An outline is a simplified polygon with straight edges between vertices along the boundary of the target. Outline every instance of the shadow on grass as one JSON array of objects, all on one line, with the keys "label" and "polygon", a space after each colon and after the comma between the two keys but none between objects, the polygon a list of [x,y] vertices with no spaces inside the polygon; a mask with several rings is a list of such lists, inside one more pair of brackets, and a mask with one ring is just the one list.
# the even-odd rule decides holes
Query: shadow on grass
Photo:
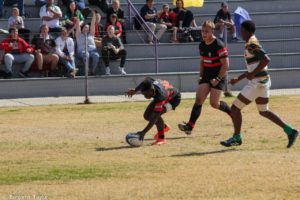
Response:
[{"label": "shadow on grass", "polygon": [[107,148],[103,147],[99,147],[95,148],[95,151],[99,151],[99,152],[103,151],[107,151],[120,150],[132,148],[133,148],[135,147],[127,146],[121,146],[117,147],[111,147]]},{"label": "shadow on grass", "polygon": [[218,154],[230,152],[236,151],[240,151],[237,149],[225,149],[221,150],[214,151],[204,152],[194,152],[182,154],[171,155],[171,157],[181,157],[196,156],[203,156],[213,154]]}]

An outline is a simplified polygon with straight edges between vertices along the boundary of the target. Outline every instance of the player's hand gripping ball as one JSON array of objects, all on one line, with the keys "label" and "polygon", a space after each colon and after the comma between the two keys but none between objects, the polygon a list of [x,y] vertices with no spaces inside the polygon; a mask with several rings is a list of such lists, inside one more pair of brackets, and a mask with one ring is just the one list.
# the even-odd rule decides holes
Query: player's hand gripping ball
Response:
[{"label": "player's hand gripping ball", "polygon": [[130,146],[134,147],[138,147],[142,146],[143,142],[143,141],[140,136],[139,134],[134,133],[130,133],[126,135],[126,141]]}]

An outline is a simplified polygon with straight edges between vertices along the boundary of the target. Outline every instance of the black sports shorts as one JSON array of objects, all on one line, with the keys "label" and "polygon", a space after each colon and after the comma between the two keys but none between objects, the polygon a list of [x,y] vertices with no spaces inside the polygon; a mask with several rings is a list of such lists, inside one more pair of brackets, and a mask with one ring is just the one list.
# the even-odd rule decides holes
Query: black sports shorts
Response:
[{"label": "black sports shorts", "polygon": [[210,81],[210,79],[202,78],[202,79],[198,81],[199,85],[204,83],[208,83],[210,87],[215,89],[224,91],[225,89],[225,80],[223,79],[215,86],[212,85]]}]

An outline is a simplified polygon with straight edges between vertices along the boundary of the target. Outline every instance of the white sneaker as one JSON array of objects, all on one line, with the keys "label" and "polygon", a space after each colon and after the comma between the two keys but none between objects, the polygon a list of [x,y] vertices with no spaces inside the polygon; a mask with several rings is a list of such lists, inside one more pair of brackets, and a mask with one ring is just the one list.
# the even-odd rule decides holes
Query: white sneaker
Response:
[{"label": "white sneaker", "polygon": [[121,75],[126,75],[127,74],[124,69],[125,68],[119,67],[119,72],[120,70]]},{"label": "white sneaker", "polygon": [[105,75],[111,75],[110,70],[109,66],[108,68],[107,66],[106,68],[105,72],[106,70]]}]

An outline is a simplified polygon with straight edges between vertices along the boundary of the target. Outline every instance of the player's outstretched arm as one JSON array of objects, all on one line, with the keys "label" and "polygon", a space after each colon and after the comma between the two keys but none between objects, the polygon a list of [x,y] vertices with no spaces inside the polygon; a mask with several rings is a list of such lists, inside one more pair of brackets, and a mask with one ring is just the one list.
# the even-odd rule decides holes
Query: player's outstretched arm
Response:
[{"label": "player's outstretched arm", "polygon": [[246,72],[242,74],[238,77],[235,77],[230,80],[229,83],[232,85],[234,85],[243,79],[247,77],[248,73],[249,72]]},{"label": "player's outstretched arm", "polygon": [[125,92],[125,96],[128,96],[129,98],[136,94],[137,92],[135,88],[130,88]]}]

